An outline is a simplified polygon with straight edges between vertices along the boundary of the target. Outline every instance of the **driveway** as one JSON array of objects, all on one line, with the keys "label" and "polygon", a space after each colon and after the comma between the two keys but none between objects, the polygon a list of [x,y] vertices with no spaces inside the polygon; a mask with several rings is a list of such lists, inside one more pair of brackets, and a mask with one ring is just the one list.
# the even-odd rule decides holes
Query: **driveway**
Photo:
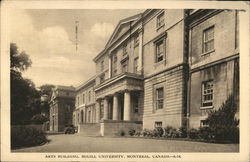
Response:
[{"label": "driveway", "polygon": [[14,152],[239,152],[239,144],[218,144],[198,142],[186,141],[165,140],[149,139],[136,138],[116,137],[85,137],[79,134],[71,135],[59,134],[61,135],[49,135],[48,137],[51,141],[43,146],[39,146],[27,148],[12,150]]}]

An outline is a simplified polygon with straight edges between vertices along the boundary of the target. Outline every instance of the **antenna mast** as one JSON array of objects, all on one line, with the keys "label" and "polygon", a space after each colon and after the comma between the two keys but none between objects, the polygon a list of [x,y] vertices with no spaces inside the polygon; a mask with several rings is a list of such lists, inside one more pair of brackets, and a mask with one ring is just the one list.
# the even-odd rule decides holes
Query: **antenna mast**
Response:
[{"label": "antenna mast", "polygon": [[76,48],[76,52],[77,54],[78,46],[78,25],[79,21],[75,21],[75,40]]}]

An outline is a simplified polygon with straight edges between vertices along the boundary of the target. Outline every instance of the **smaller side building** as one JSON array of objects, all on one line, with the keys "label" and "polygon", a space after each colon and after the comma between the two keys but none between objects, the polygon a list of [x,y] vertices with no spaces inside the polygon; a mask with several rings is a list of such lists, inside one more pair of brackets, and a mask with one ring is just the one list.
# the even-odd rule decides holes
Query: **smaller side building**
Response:
[{"label": "smaller side building", "polygon": [[73,114],[73,119],[72,121],[75,126],[78,126],[79,124],[88,123],[95,123],[96,121],[95,102],[95,95],[94,91],[95,81],[95,77],[92,78],[86,82],[85,82],[76,88],[75,107]]},{"label": "smaller side building", "polygon": [[52,95],[51,99],[49,103],[50,107],[50,131],[57,132],[61,132],[65,130],[63,129],[67,126],[72,124],[72,116],[75,103],[75,88],[72,86],[61,86],[59,85],[52,89]]}]

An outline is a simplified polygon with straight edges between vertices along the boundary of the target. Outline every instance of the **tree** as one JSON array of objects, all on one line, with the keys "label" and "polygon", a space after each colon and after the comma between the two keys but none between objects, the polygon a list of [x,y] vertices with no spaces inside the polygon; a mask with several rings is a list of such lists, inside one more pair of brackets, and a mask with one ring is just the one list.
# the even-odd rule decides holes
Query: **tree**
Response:
[{"label": "tree", "polygon": [[55,86],[51,84],[46,84],[44,85],[43,85],[39,87],[41,91],[41,94],[44,95],[44,94],[48,95],[48,100],[50,100],[52,93],[52,88],[56,87]]},{"label": "tree", "polygon": [[29,124],[32,116],[37,113],[39,113],[40,98],[39,92],[36,90],[35,85],[31,80],[23,78],[22,76],[22,72],[26,70],[31,66],[32,62],[27,54],[23,51],[21,53],[18,51],[18,47],[13,43],[11,43],[10,46],[11,69],[11,123],[12,125],[21,124]]}]

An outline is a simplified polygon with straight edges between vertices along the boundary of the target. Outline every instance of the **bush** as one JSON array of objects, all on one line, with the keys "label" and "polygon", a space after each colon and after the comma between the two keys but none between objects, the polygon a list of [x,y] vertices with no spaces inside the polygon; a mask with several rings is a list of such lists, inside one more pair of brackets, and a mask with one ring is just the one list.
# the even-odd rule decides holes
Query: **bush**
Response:
[{"label": "bush", "polygon": [[21,126],[12,126],[11,129],[11,148],[25,147],[32,146],[40,145],[45,143],[48,142],[48,141],[44,132],[31,127]]},{"label": "bush", "polygon": [[158,126],[155,130],[155,136],[160,137],[162,137],[164,133],[164,132],[163,128],[159,127]]},{"label": "bush", "polygon": [[164,137],[171,138],[176,138],[180,137],[180,135],[181,133],[175,128],[171,126],[167,126],[165,129],[165,133]]},{"label": "bush", "polygon": [[125,132],[126,131],[122,130],[118,132],[118,136],[125,136]]},{"label": "bush", "polygon": [[180,137],[182,138],[186,138],[187,136],[187,131],[186,127],[183,126],[179,128]]},{"label": "bush", "polygon": [[235,104],[232,96],[230,95],[227,100],[223,103],[221,107],[217,110],[210,111],[208,116],[207,121],[209,128],[209,138],[211,138],[213,140],[221,142],[223,141],[232,142],[239,142],[239,130],[238,126],[239,124],[239,120],[235,119],[235,115],[237,111],[236,104]]},{"label": "bush", "polygon": [[134,129],[130,129],[128,132],[128,133],[130,136],[134,136],[136,132]]},{"label": "bush", "polygon": [[192,129],[188,130],[188,134],[187,134],[190,139],[196,139],[200,136],[198,136],[199,131],[197,129],[191,128]]}]

